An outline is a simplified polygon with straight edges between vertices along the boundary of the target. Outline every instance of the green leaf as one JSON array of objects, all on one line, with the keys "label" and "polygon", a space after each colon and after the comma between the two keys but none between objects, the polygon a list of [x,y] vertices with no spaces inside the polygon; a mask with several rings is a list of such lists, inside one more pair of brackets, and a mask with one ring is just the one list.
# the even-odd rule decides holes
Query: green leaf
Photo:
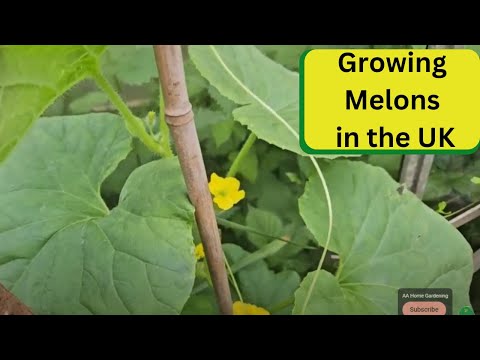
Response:
[{"label": "green leaf", "polygon": [[65,94],[61,96],[60,96],[43,112],[43,116],[46,117],[57,116],[64,115],[65,111],[65,106],[67,102],[67,99],[65,98]]},{"label": "green leaf", "polygon": [[[234,119],[246,126],[261,139],[280,148],[288,150],[303,156],[307,156],[299,146],[299,123],[298,119],[299,109],[299,78],[298,73],[293,72],[276,63],[264,55],[254,46],[216,46],[190,46],[189,51],[192,60],[201,74],[227,98],[242,106],[233,111]],[[318,156],[328,158],[334,158],[338,156]]]},{"label": "green leaf", "polygon": [[480,160],[466,156],[457,156],[450,159],[445,159],[445,156],[441,157],[436,157],[435,165],[432,170],[428,180],[426,191],[424,196],[424,200],[438,200],[447,196],[452,193],[456,194],[460,194],[472,202],[474,202],[480,199],[480,188],[470,180],[480,173]]},{"label": "green leaf", "polygon": [[[370,45],[257,45],[258,48],[267,56],[273,60],[281,64],[289,69],[297,71],[299,67],[300,59],[303,53],[307,50],[316,48],[323,49],[361,49],[370,48]],[[387,48],[396,45],[386,45]]]},{"label": "green leaf", "polygon": [[210,85],[209,87],[208,85],[208,93],[210,96],[224,113],[224,114],[229,116],[230,117],[234,109],[237,108],[237,104],[224,96],[214,87]]},{"label": "green leaf", "polygon": [[381,155],[370,155],[368,158],[368,163],[375,166],[383,167],[394,179],[398,179],[400,172],[401,165],[403,156],[401,155],[387,155],[383,154]]},{"label": "green leaf", "polygon": [[108,209],[98,193],[102,182],[128,154],[131,148],[131,139],[120,117],[110,114],[98,114],[40,119],[0,168],[0,281],[37,314],[179,314],[193,287],[195,264],[192,234],[193,208],[187,198],[177,158],[152,162],[135,170],[128,179],[120,195],[119,205],[112,210]]},{"label": "green leaf", "polygon": [[303,157],[297,156],[297,161],[301,174],[306,178],[308,178],[313,175],[317,173],[314,166],[310,160],[310,159]]},{"label": "green leaf", "polygon": [[201,293],[194,295],[189,298],[182,311],[182,315],[220,315],[214,292],[212,288],[209,288]]},{"label": "green leaf", "polygon": [[[254,229],[262,233],[281,238],[281,237],[286,234],[282,234],[283,230],[283,227],[281,219],[273,213],[271,212],[249,206],[248,212],[246,218],[246,226]],[[247,237],[250,242],[258,248],[260,248],[264,246],[273,240],[263,236],[252,233],[247,233]]]},{"label": "green leaf", "polygon": [[187,86],[189,98],[191,99],[201,95],[205,91],[206,91],[208,86],[208,82],[204,79],[193,64],[190,59],[189,59],[184,62],[184,68]]},{"label": "green leaf", "polygon": [[302,184],[302,182],[300,178],[296,173],[290,172],[286,172],[285,174],[289,180],[290,181],[295,184],[300,185]]},{"label": "green leaf", "polygon": [[121,192],[128,178],[134,170],[140,166],[156,159],[156,155],[149,151],[147,147],[137,138],[132,138],[132,149],[128,156],[119,163],[117,167],[104,181],[101,186],[101,191],[102,197],[106,200],[117,198]]},{"label": "green leaf", "polygon": [[211,126],[212,128],[212,134],[215,141],[217,147],[219,147],[229,140],[233,133],[234,123],[233,119],[229,121],[222,121],[218,123]]},{"label": "green leaf", "polygon": [[101,91],[93,91],[86,94],[72,101],[68,106],[69,110],[72,114],[82,114],[91,112],[95,106],[104,105],[102,104],[108,103],[109,99],[105,93]]},{"label": "green leaf", "polygon": [[472,176],[471,181],[472,183],[478,185],[480,185],[480,177],[475,177],[477,176],[473,177]]},{"label": "green leaf", "polygon": [[311,251],[305,251],[300,253],[293,257],[283,260],[282,265],[284,269],[292,270],[298,273],[302,276],[307,275],[307,272],[314,270],[318,264],[318,258],[312,259]]},{"label": "green leaf", "polygon": [[200,141],[204,141],[211,136],[211,128],[217,124],[221,123],[225,120],[225,116],[221,111],[217,111],[202,107],[194,110],[195,123]]},{"label": "green leaf", "polygon": [[447,197],[452,191],[453,186],[451,181],[450,174],[446,174],[444,171],[440,171],[434,168],[433,168],[429,176],[425,192],[423,199],[426,201],[432,201]]},{"label": "green leaf", "polygon": [[281,64],[287,68],[293,70],[298,70],[299,66],[300,59],[304,51],[309,50],[312,46],[310,45],[257,45],[257,48],[261,51],[267,56],[273,60]]},{"label": "green leaf", "polygon": [[208,267],[207,263],[204,261],[197,261],[196,266],[196,278],[207,281],[207,282],[211,287],[212,285],[212,281],[210,273]]},{"label": "green leaf", "polygon": [[[260,249],[242,258],[238,262],[230,263],[232,272],[235,274],[239,271],[261,260],[266,259],[274,255],[278,252],[285,247],[286,243],[282,241],[278,240],[273,240],[268,244]],[[196,285],[192,292],[193,295],[197,294],[205,290],[208,286],[207,281],[203,281]],[[233,244],[225,244],[221,246],[230,246]]]},{"label": "green leaf", "polygon": [[[290,152],[284,151],[276,147],[271,146],[265,143],[256,141],[255,146],[259,154],[261,152],[260,162],[260,166],[263,172],[273,172],[279,168],[281,172],[289,169],[288,163],[292,161],[294,162],[297,155]],[[299,157],[304,159],[311,164],[311,160],[309,158]]]},{"label": "green leaf", "polygon": [[[351,313],[355,314],[355,312],[349,311],[349,305],[355,308],[357,314],[369,313],[368,309],[360,308],[364,300],[361,296],[358,300],[359,306],[355,306],[355,297],[350,294],[349,289],[343,290],[337,279],[330,273],[323,270],[319,270],[320,274],[311,295],[311,300],[308,305],[306,314],[322,314],[339,315]],[[303,279],[298,290],[295,293],[295,306],[293,310],[293,314],[301,314],[301,306],[306,298],[314,278],[315,272],[311,272]],[[352,301],[354,304],[346,304],[346,300]]]},{"label": "green leaf", "polygon": [[[291,186],[286,185],[285,183],[278,180],[278,178],[268,173],[266,174],[260,173],[257,181],[254,185],[259,187],[260,195],[257,202],[258,207],[278,214],[278,209],[282,209],[279,215],[284,219],[292,220],[297,216],[299,219],[298,210],[298,198],[292,193]],[[320,192],[321,188],[319,188]]]},{"label": "green leaf", "polygon": [[106,47],[102,46],[71,45],[67,46],[59,45],[49,46],[0,45],[0,162],[4,159],[26,132],[33,122],[61,95],[74,85],[86,77],[94,64]]},{"label": "green leaf", "polygon": [[[270,270],[264,261],[259,261],[241,270],[235,275],[242,294],[244,302],[263,307],[271,312],[278,305],[288,301],[289,299],[293,298],[293,294],[300,284],[300,278],[298,274],[292,271],[284,271],[277,273]],[[238,246],[233,244],[226,244],[222,246],[230,263],[236,263],[250,254]],[[276,312],[276,314],[287,314],[291,313],[292,305],[284,307],[281,311]]]},{"label": "green leaf", "polygon": [[133,85],[141,85],[148,82],[152,79],[158,77],[158,73],[154,56],[152,45],[111,45],[102,60],[102,68],[106,75],[110,77],[114,76],[120,81],[126,84]]},{"label": "green leaf", "polygon": [[278,266],[284,266],[286,261],[290,258],[296,256],[303,250],[302,246],[307,246],[312,239],[313,241],[313,236],[305,226],[301,226],[296,228],[292,236],[287,237],[293,244],[289,244],[289,243],[276,254],[267,260],[268,264],[275,267]]},{"label": "green leaf", "polygon": [[256,207],[276,214],[286,223],[297,220],[301,221],[298,208],[298,197],[292,189],[292,187],[297,186],[284,181],[280,181],[276,176],[269,172],[263,171],[263,167],[259,166],[260,171],[258,173],[255,183],[251,183],[247,181],[243,182],[242,186],[245,190],[250,203],[256,201]]},{"label": "green leaf", "polygon": [[[341,265],[335,277],[323,271],[320,272],[311,297],[307,303],[306,314],[323,314],[340,311],[347,314],[397,314],[397,292],[399,288],[451,288],[453,292],[453,312],[457,313],[460,308],[469,304],[469,288],[473,270],[471,248],[465,239],[448,221],[424,204],[411,192],[406,191],[401,194],[397,191],[398,185],[384,170],[361,162],[337,161],[324,167],[325,178],[330,188],[333,210],[333,230],[330,250],[339,254]],[[318,177],[313,177],[307,184],[304,194],[299,201],[302,217],[320,245],[324,247],[328,226],[328,218],[324,193],[317,191],[320,181]],[[307,296],[309,285],[316,271],[305,278],[301,288],[296,294],[295,313],[301,313]]]}]

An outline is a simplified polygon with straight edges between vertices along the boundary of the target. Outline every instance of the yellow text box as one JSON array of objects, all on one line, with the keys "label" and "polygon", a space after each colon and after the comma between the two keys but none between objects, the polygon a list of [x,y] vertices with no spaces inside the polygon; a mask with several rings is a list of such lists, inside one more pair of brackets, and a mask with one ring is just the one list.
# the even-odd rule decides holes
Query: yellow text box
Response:
[{"label": "yellow text box", "polygon": [[405,50],[312,50],[304,54],[301,60],[300,79],[300,144],[303,150],[310,154],[404,153],[473,153],[479,147],[480,131],[480,63],[478,55],[473,50]]}]

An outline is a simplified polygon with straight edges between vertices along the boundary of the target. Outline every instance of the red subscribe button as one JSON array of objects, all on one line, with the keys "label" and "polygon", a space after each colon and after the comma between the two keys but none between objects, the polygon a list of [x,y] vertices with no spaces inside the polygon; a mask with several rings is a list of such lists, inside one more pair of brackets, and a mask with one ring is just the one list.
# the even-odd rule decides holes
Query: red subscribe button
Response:
[{"label": "red subscribe button", "polygon": [[445,315],[447,310],[446,307],[443,303],[436,301],[432,302],[408,302],[403,305],[402,311],[403,315]]}]

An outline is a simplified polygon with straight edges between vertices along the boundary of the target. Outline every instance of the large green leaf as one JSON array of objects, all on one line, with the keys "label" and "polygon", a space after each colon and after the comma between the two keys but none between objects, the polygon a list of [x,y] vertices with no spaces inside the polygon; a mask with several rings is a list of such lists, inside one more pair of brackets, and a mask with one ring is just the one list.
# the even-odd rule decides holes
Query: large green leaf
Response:
[{"label": "large green leaf", "polygon": [[181,314],[184,315],[220,315],[220,314],[213,289],[210,287],[203,291],[202,293],[196,294],[190,297],[184,307]]},{"label": "large green leaf", "polygon": [[100,196],[100,186],[104,180],[128,154],[131,148],[131,139],[120,118],[110,114],[99,114],[40,119],[0,168],[0,281],[38,314],[175,314],[180,312],[193,287],[195,265],[192,234],[193,209],[187,198],[177,159],[153,161],[135,170],[128,179],[120,195],[119,205],[112,210],[108,209]]},{"label": "large green leaf", "polygon": [[298,70],[299,66],[299,60],[303,52],[307,50],[312,48],[312,45],[257,45],[260,51],[273,60],[283,65],[287,68],[293,70]]},{"label": "large green leaf", "polygon": [[203,92],[207,93],[208,83],[201,75],[189,58],[184,63],[184,68],[187,86],[189,98],[192,103],[195,103],[196,98],[202,95]]},{"label": "large green leaf", "polygon": [[[276,273],[269,269],[265,261],[261,260],[254,263],[239,271],[235,275],[242,293],[244,302],[257,305],[277,314],[287,314],[291,313],[292,306],[290,301],[293,297],[294,292],[298,287],[300,283],[300,277],[296,272],[290,271],[284,271]],[[233,244],[225,244],[223,248],[230,263],[233,264],[237,263],[250,254],[238,246]]]},{"label": "large green leaf", "polygon": [[[330,188],[333,206],[333,227],[332,240],[329,248],[340,255],[341,264],[335,277],[324,271],[320,272],[305,312],[311,314],[339,313],[356,314],[397,314],[397,292],[399,288],[453,288],[454,314],[463,306],[469,305],[469,287],[473,271],[472,250],[461,234],[441,216],[426,206],[413,194],[407,191],[397,191],[399,186],[383,169],[359,162],[338,161],[325,167],[324,172]],[[313,177],[308,183],[304,194],[299,201],[301,215],[320,245],[324,246],[328,227],[328,216],[324,193],[318,191],[320,179]],[[315,273],[311,273],[304,280],[296,296],[295,313],[300,313],[306,300],[310,285]]]},{"label": "large green leaf", "polygon": [[0,162],[4,159],[30,126],[45,110],[58,97],[79,81],[86,77],[92,65],[104,50],[105,46],[72,45],[66,46],[12,46],[2,45],[0,49]]},{"label": "large green leaf", "polygon": [[224,120],[220,122],[211,126],[212,130],[212,135],[217,147],[219,147],[228,141],[231,137],[232,136],[235,123],[233,120]]},{"label": "large green leaf", "polygon": [[[283,225],[281,219],[274,213],[260,209],[249,206],[247,215],[245,221],[247,226],[262,233],[277,237],[281,237],[286,234],[283,234]],[[248,239],[256,248],[260,248],[272,241],[272,239],[250,232],[246,234]]]},{"label": "large green leaf", "polygon": [[101,194],[106,203],[110,208],[117,205],[119,196],[126,182],[133,171],[137,168],[149,162],[157,159],[156,154],[153,154],[138,138],[132,138],[132,149],[125,159],[120,162],[117,167],[103,182],[101,188]]},{"label": "large green leaf", "polygon": [[[190,46],[189,51],[192,60],[202,75],[226,97],[242,106],[233,111],[234,119],[247,127],[260,138],[283,149],[305,156],[299,145],[299,120],[299,74],[289,70],[262,54],[260,50],[254,46],[212,46],[199,46]],[[318,157],[332,158],[337,157],[324,155]]]},{"label": "large green leaf", "polygon": [[382,155],[377,154],[373,154],[368,156],[367,162],[372,165],[384,168],[394,179],[398,179],[401,167],[403,156],[398,154],[391,155],[381,154]]},{"label": "large green leaf", "polygon": [[[267,259],[268,264],[273,267],[288,268],[287,263],[288,261],[293,259],[297,260],[299,259],[298,255],[302,251],[304,247],[309,246],[309,242],[312,241],[313,237],[309,230],[303,225],[296,227],[292,224],[287,227],[289,237],[286,239],[290,239],[291,243],[287,243],[278,253],[271,257]],[[305,261],[302,259],[301,261],[305,263],[304,266],[307,267],[309,266],[309,261]],[[308,252],[311,253],[311,249],[309,249]]]},{"label": "large green leaf", "polygon": [[153,49],[152,45],[111,45],[103,58],[102,67],[107,76],[115,77],[123,83],[131,85],[140,85],[148,82],[152,79],[158,77],[158,74],[155,61]]}]

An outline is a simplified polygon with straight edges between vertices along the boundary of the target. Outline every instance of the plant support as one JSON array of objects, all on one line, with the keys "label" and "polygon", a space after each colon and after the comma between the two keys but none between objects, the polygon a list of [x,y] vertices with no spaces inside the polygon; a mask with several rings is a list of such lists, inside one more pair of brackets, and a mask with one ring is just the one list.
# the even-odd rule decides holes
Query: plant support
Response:
[{"label": "plant support", "polygon": [[208,187],[208,180],[194,121],[192,107],[189,101],[184,73],[182,53],[180,45],[154,45],[155,56],[165,103],[165,109],[166,121],[169,126],[179,159],[190,199],[195,208],[195,216],[204,248],[218,304],[221,312],[227,315],[232,314],[232,302],[221,242],[211,196]]}]

